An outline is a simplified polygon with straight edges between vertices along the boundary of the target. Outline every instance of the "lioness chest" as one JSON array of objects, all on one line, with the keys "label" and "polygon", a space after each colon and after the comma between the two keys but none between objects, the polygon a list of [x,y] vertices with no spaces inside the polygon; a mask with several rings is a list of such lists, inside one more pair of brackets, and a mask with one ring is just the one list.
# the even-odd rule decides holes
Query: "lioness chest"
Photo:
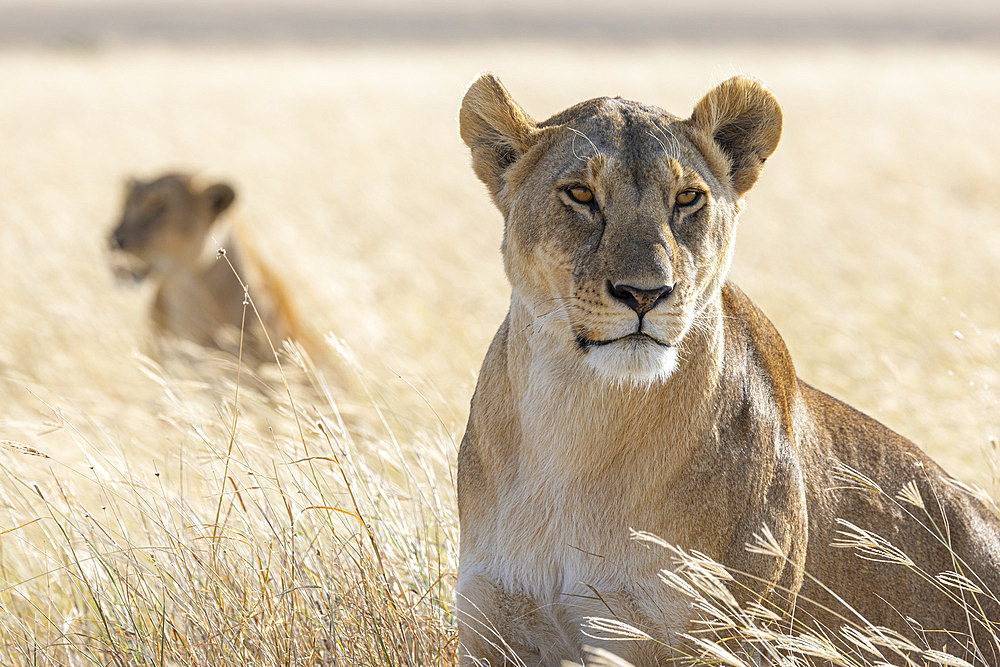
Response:
[{"label": "lioness chest", "polygon": [[496,514],[496,521],[480,534],[477,547],[463,554],[462,580],[459,587],[481,609],[483,622],[496,626],[499,634],[521,655],[536,655],[546,664],[556,664],[563,659],[581,660],[584,646],[602,643],[587,626],[589,618],[616,619],[657,637],[670,637],[686,628],[688,605],[670,592],[656,574],[665,564],[663,550],[629,539],[627,528],[612,517],[597,517],[588,527],[570,510],[587,502],[577,494],[560,495],[551,489],[528,488],[525,484],[517,483],[522,499],[534,498],[540,504],[508,503]]},{"label": "lioness chest", "polygon": [[206,344],[212,344],[220,328],[231,327],[237,330],[244,324],[243,290],[238,280],[227,265],[212,264],[208,269],[195,268],[187,272],[179,272],[164,279],[159,288],[153,307],[155,321],[162,330]]},{"label": "lioness chest", "polygon": [[[684,508],[683,495],[699,475],[686,468],[685,447],[675,446],[675,439],[693,437],[682,428],[664,429],[641,417],[648,405],[631,415],[607,412],[594,405],[595,397],[580,396],[580,387],[542,381],[530,386],[519,398],[520,445],[506,460],[503,492],[463,538],[462,573],[459,589],[479,606],[490,600],[495,609],[481,610],[486,617],[505,625],[502,637],[522,637],[524,645],[546,660],[577,659],[583,646],[601,643],[584,630],[588,617],[618,619],[657,637],[670,637],[685,629],[690,613],[687,605],[661,581],[659,572],[670,564],[665,550],[633,538],[633,531],[649,531],[673,543],[700,544],[710,552],[718,546],[703,543],[704,536]],[[545,378],[544,373],[535,367],[535,378]]]}]

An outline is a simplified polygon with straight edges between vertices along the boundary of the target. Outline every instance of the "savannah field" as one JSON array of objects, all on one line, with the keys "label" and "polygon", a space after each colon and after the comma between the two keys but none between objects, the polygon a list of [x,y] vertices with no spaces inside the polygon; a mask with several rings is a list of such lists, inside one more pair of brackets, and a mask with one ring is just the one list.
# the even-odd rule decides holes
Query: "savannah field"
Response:
[{"label": "savannah field", "polygon": [[[805,380],[855,405],[919,443],[960,480],[996,494],[1000,426],[1000,123],[1000,50],[986,46],[910,45],[551,46],[490,42],[483,44],[318,47],[142,46],[7,49],[0,52],[0,665],[453,664],[457,644],[451,614],[457,551],[454,463],[480,361],[510,297],[498,253],[503,223],[474,175],[457,131],[457,107],[467,83],[483,71],[495,71],[529,112],[542,119],[584,98],[617,94],[685,114],[712,85],[738,72],[757,76],[777,94],[786,115],[783,139],[752,192],[742,219],[732,276],[775,322]],[[127,175],[150,176],[168,168],[192,169],[230,180],[239,192],[234,217],[287,286],[311,330],[332,336],[328,354],[312,363],[282,351],[280,368],[248,369],[193,348],[157,353],[148,330],[149,286],[117,286],[108,267],[106,248]]]}]

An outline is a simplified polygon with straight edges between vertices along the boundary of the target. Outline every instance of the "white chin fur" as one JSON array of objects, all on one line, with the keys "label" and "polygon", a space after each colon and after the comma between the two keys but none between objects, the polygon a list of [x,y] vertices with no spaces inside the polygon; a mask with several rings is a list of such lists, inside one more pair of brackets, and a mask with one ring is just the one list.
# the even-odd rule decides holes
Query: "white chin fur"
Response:
[{"label": "white chin fur", "polygon": [[666,381],[677,368],[678,356],[676,347],[668,347],[649,342],[622,341],[598,347],[592,347],[587,351],[586,362],[602,380],[619,385],[648,386]]}]

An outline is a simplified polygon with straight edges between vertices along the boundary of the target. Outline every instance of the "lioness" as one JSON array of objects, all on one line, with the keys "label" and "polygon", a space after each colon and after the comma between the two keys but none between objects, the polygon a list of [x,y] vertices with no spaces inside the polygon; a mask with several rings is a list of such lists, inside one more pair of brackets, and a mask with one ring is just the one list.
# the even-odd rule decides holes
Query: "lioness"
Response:
[{"label": "lioness", "polygon": [[[734,594],[746,603],[761,598],[808,625],[823,625],[836,637],[841,626],[859,618],[803,573],[819,578],[869,621],[898,630],[912,641],[994,666],[1000,659],[982,623],[908,567],[866,561],[835,547],[839,517],[888,539],[929,575],[957,569],[986,589],[1000,594],[1000,525],[986,507],[946,481],[946,473],[904,437],[798,379],[783,341],[766,316],[726,277],[743,199],[779,142],[783,114],[774,96],[751,78],[735,77],[712,89],[684,120],[651,105],[611,97],[588,100],[539,123],[532,119],[491,74],[472,83],[462,102],[459,127],[475,168],[505,220],[503,260],[512,291],[509,314],[493,340],[481,370],[457,464],[461,535],[457,601],[462,664],[506,665],[511,654],[528,666],[581,659],[583,645],[600,643],[580,632],[584,616],[616,617],[654,636],[659,642],[609,642],[603,647],[639,665],[667,664],[694,615],[687,602],[657,579],[665,555],[629,539],[630,529],[652,532],[671,543],[707,554],[738,573]],[[885,494],[853,490],[834,478],[835,459],[879,483]],[[913,479],[929,514],[912,519],[892,497]],[[748,552],[745,546],[767,526],[788,559]],[[995,620],[1000,618],[992,596],[948,589]]]},{"label": "lioness", "polygon": [[240,278],[250,286],[250,295],[276,348],[284,338],[302,339],[304,334],[280,280],[255,255],[248,244],[232,229],[220,235],[226,258],[217,257],[216,245],[209,243],[221,217],[232,205],[236,197],[234,187],[224,182],[202,183],[189,173],[167,173],[148,181],[130,179],[127,184],[121,220],[110,235],[109,242],[113,252],[113,267],[119,277],[130,277],[138,281],[148,277],[158,282],[151,315],[156,333],[187,339],[206,346],[238,353],[241,326],[244,332],[243,351],[245,357],[259,361],[274,357],[253,310],[244,306],[245,294]]}]

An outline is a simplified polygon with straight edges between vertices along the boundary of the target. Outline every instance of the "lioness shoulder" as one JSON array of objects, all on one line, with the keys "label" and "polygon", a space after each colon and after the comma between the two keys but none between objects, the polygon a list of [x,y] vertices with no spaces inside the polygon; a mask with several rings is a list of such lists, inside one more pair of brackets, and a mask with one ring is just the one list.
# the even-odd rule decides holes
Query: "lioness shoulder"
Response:
[{"label": "lioness shoulder", "polygon": [[[686,119],[649,105],[616,98],[593,98],[539,123],[524,111],[495,77],[486,74],[469,87],[460,110],[461,136],[472,152],[472,164],[504,218],[503,262],[512,288],[510,309],[484,360],[457,466],[461,537],[457,602],[462,664],[545,664],[582,660],[584,644],[602,644],[581,629],[587,617],[615,617],[655,637],[653,642],[607,642],[603,647],[639,665],[669,664],[695,614],[686,600],[662,583],[663,554],[628,539],[633,528],[710,556],[737,573],[733,593],[743,602],[762,600],[811,628],[824,627],[837,642],[841,625],[858,619],[843,603],[876,625],[892,628],[920,647],[942,648],[979,665],[1000,663],[987,620],[997,620],[1000,554],[998,522],[985,506],[957,489],[938,466],[899,434],[799,380],[779,333],[744,293],[727,280],[738,214],[781,134],[782,113],[776,98],[758,82],[737,76],[705,94]],[[836,547],[840,519],[893,542],[912,559],[913,567],[878,564]],[[959,568],[985,593],[954,593],[923,579]],[[745,549],[766,526],[784,558]],[[907,486],[930,510],[912,517],[895,498]],[[837,479],[838,470],[874,485],[858,492]]]}]

